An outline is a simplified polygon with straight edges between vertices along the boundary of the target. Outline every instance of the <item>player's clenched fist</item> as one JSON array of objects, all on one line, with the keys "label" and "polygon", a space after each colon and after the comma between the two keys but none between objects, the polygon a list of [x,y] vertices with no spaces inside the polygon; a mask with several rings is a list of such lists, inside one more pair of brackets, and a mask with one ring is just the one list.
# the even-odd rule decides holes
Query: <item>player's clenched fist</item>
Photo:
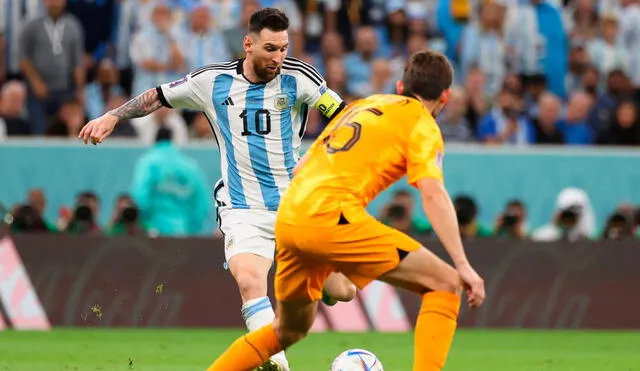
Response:
[{"label": "player's clenched fist", "polygon": [[83,140],[86,145],[90,139],[94,145],[102,142],[107,136],[111,134],[114,128],[118,121],[118,117],[109,113],[107,113],[102,116],[98,118],[91,121],[84,126],[79,134],[79,138]]}]

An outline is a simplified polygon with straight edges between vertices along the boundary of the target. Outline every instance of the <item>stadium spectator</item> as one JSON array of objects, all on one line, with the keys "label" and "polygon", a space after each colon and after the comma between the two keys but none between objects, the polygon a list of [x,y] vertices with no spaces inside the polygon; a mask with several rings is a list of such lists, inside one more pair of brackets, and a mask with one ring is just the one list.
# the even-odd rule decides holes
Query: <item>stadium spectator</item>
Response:
[{"label": "stadium spectator", "polygon": [[380,212],[379,218],[383,223],[410,235],[414,236],[427,233],[432,234],[430,226],[426,223],[422,223],[414,217],[414,208],[415,202],[411,194],[405,190],[400,190],[395,192],[392,198],[387,205],[384,206]]},{"label": "stadium spectator", "polygon": [[574,242],[595,238],[596,228],[595,224],[596,220],[589,196],[584,190],[577,188],[565,188],[558,194],[553,218],[551,223],[536,230],[532,233],[532,240],[540,242],[565,241]]},{"label": "stadium spectator", "polygon": [[231,59],[231,52],[227,46],[227,42],[222,34],[213,22],[210,7],[201,4],[195,7],[189,14],[189,24],[180,31],[179,38],[180,48],[183,52],[185,59],[186,67],[188,71],[194,71],[198,68],[207,65],[227,61]]},{"label": "stadium spectator", "polygon": [[35,188],[28,191],[27,203],[32,206],[47,227],[51,231],[56,231],[57,229],[55,225],[47,220],[45,216],[46,203],[46,197],[43,190],[39,188]]},{"label": "stadium spectator", "polygon": [[168,81],[174,80],[186,71],[184,56],[178,41],[178,34],[173,23],[171,9],[163,2],[158,2],[153,9],[152,16],[152,25],[140,29],[133,37],[130,47],[130,55],[134,66],[133,95],[138,95],[144,92],[150,86],[157,86]]},{"label": "stadium spectator", "polygon": [[463,239],[472,239],[492,236],[492,231],[488,228],[480,224],[477,219],[478,209],[475,201],[471,196],[465,195],[458,195],[453,202],[455,208],[460,230],[461,235]]},{"label": "stadium spectator", "polygon": [[86,235],[87,234],[101,234],[101,229],[98,223],[98,218],[100,210],[99,198],[96,194],[90,191],[85,191],[78,195],[71,217],[68,221],[64,230],[66,233]]},{"label": "stadium spectator", "polygon": [[589,65],[589,56],[586,48],[583,43],[576,43],[571,46],[568,57],[569,61],[567,74],[564,78],[567,92],[571,93],[572,92],[584,89],[583,84],[583,76]]},{"label": "stadium spectator", "polygon": [[519,200],[510,200],[507,204],[504,212],[499,215],[495,225],[494,235],[500,237],[514,239],[524,239],[528,237],[526,210],[524,203]]},{"label": "stadium spectator", "polygon": [[84,66],[84,36],[82,28],[78,20],[72,15],[65,12],[66,0],[44,0],[48,14],[30,21],[25,27],[20,37],[21,57],[20,64],[21,70],[29,84],[29,92],[28,105],[33,132],[37,134],[43,134],[46,129],[48,118],[55,115],[63,103],[75,97],[81,102],[84,98],[85,73]]},{"label": "stadium spectator", "polygon": [[110,235],[118,235],[139,236],[146,235],[147,233],[144,227],[140,222],[140,212],[132,198],[127,194],[123,194],[117,197],[113,215],[109,226],[106,232]]},{"label": "stadium spectator", "polygon": [[561,131],[567,144],[574,145],[585,145],[594,143],[594,135],[592,127],[587,123],[587,118],[593,104],[592,98],[588,94],[581,92],[577,92],[572,94],[567,107],[566,117],[558,125],[559,130]]},{"label": "stadium spectator", "polygon": [[467,110],[467,105],[468,97],[463,89],[454,86],[451,91],[448,103],[438,118],[437,122],[441,130],[445,143],[460,142],[470,142],[475,141],[475,136],[470,127],[470,125],[465,114]]},{"label": "stadium spectator", "polygon": [[10,233],[17,234],[46,233],[51,232],[46,225],[44,221],[40,216],[33,205],[27,204],[23,204],[17,206],[13,209],[10,227]]},{"label": "stadium spectator", "polygon": [[75,100],[71,100],[64,103],[61,107],[56,118],[52,120],[46,131],[46,136],[57,137],[76,138],[85,122],[86,122],[83,107],[79,101]]},{"label": "stadium spectator", "polygon": [[536,143],[541,144],[564,144],[564,136],[558,128],[560,114],[561,112],[561,103],[559,99],[551,93],[545,93],[540,97],[538,115],[538,116],[532,120],[536,131]]},{"label": "stadium spectator", "polygon": [[510,3],[507,13],[507,18],[504,31],[506,44],[510,51],[510,66],[516,72],[523,75],[530,75],[540,73],[544,74],[548,83],[550,91],[563,99],[566,95],[566,90],[564,78],[567,73],[567,58],[569,46],[568,36],[564,27],[560,11],[552,4],[545,0],[531,0]]},{"label": "stadium spectator", "polygon": [[524,97],[524,109],[526,113],[530,118],[534,118],[538,117],[539,113],[540,98],[547,92],[547,85],[545,76],[541,74],[536,74],[534,75],[524,77],[523,89]]},{"label": "stadium spectator", "polygon": [[506,45],[503,39],[502,33],[503,23],[502,15],[503,11],[502,6],[496,2],[490,1],[486,1],[481,4],[480,16],[478,21],[471,23],[465,27],[461,41],[461,79],[465,78],[471,66],[478,66],[484,73],[487,78],[484,86],[485,93],[490,97],[495,97],[499,92],[503,84],[506,73]]},{"label": "stadium spectator", "polygon": [[[598,69],[603,78],[607,76],[611,71],[618,69],[623,71],[628,74],[629,72],[629,51],[620,43],[618,43],[618,21],[616,17],[612,15],[608,15],[602,20],[601,27],[601,32],[600,36],[590,41],[587,45],[587,50],[590,63]],[[606,83],[603,79],[602,84]]]},{"label": "stadium spectator", "polygon": [[620,0],[621,9],[619,13],[620,27],[618,34],[618,42],[623,45],[624,49],[628,50],[630,59],[629,62],[629,69],[631,81],[636,90],[640,93],[640,4],[638,0]]},{"label": "stadium spectator", "polygon": [[328,61],[335,58],[340,59],[344,58],[345,52],[343,38],[339,33],[330,31],[322,34],[321,41],[320,52],[312,54],[313,58],[312,66],[313,64],[322,76],[327,75],[327,69],[326,65]]},{"label": "stadium spectator", "polygon": [[20,63],[20,39],[23,28],[27,24],[32,20],[42,15],[43,11],[42,6],[42,0],[7,1],[5,0],[0,7],[0,84],[6,81],[21,78]]},{"label": "stadium spectator", "polygon": [[631,95],[632,91],[631,82],[622,70],[612,70],[607,77],[606,89],[602,94],[598,95],[594,106],[589,115],[588,120],[589,124],[594,132],[599,132],[606,128],[616,108],[622,100],[626,99]]},{"label": "stadium spectator", "polygon": [[477,67],[474,67],[469,70],[463,86],[469,98],[467,111],[465,115],[470,125],[471,132],[476,133],[479,121],[489,111],[492,100],[485,94],[484,89],[485,80],[486,80],[484,72]]},{"label": "stadium spectator", "polygon": [[201,112],[195,115],[193,122],[190,127],[190,138],[199,139],[208,139],[215,138],[209,122],[206,116]]},{"label": "stadium spectator", "polygon": [[0,94],[0,141],[11,136],[27,136],[31,134],[31,126],[25,117],[27,112],[25,106],[27,91],[25,84],[19,81],[11,81],[2,86]]},{"label": "stadium spectator", "polygon": [[355,50],[347,55],[344,60],[344,65],[346,70],[347,82],[347,89],[350,94],[359,97],[363,96],[360,92],[365,90],[370,78],[373,64],[379,49],[379,44],[378,37],[373,27],[367,26],[363,26],[356,30]]},{"label": "stadium spectator", "polygon": [[[245,33],[245,28],[249,21],[250,16],[261,7],[258,0],[225,0],[221,1],[217,0],[203,0],[210,5],[214,13],[214,18],[222,33],[225,38],[231,54],[235,58],[240,58],[244,56],[243,40]],[[237,11],[233,8],[237,5],[240,6],[239,15],[233,16]]]},{"label": "stadium spectator", "polygon": [[597,143],[607,145],[632,145],[636,146],[640,145],[640,119],[638,113],[638,108],[634,102],[627,100],[620,103],[616,109],[615,113],[607,128],[602,131],[598,137]]},{"label": "stadium spectator", "polygon": [[597,34],[599,19],[599,14],[594,0],[576,0],[566,9],[565,24],[566,29],[569,30],[569,37],[571,41],[578,41],[585,42],[594,38]]},{"label": "stadium spectator", "polygon": [[134,119],[130,121],[142,142],[147,145],[152,145],[156,140],[157,133],[162,126],[172,131],[172,141],[175,145],[180,146],[184,145],[188,142],[189,134],[187,125],[184,119],[177,111],[163,107],[150,114],[151,115]]},{"label": "stadium spectator", "polygon": [[108,55],[110,43],[114,34],[116,9],[118,3],[115,1],[75,0],[70,0],[67,6],[69,13],[72,14],[79,20],[84,31],[84,51],[85,53],[84,64],[87,69],[91,71],[98,65],[99,61]]},{"label": "stadium spectator", "polygon": [[210,209],[210,196],[205,175],[194,160],[181,153],[172,143],[172,133],[170,129],[162,127],[157,132],[155,146],[140,158],[136,164],[131,189],[131,194],[140,211],[140,222],[153,234],[176,236],[196,235],[202,232],[203,224]]},{"label": "stadium spectator", "polygon": [[98,65],[97,76],[96,80],[86,85],[84,94],[85,96],[85,108],[89,119],[97,118],[106,112],[105,108],[112,96],[123,95],[124,91],[119,84],[118,70],[112,60],[108,59],[102,59]]},{"label": "stadium spectator", "polygon": [[607,218],[605,226],[601,234],[601,239],[616,240],[621,240],[632,239],[636,237],[636,232],[635,211],[631,205],[622,204]]},{"label": "stadium spectator", "polygon": [[497,105],[481,121],[478,126],[478,139],[486,143],[495,144],[508,144],[525,145],[535,142],[535,131],[530,121],[523,113],[523,99],[504,89],[499,95]]}]

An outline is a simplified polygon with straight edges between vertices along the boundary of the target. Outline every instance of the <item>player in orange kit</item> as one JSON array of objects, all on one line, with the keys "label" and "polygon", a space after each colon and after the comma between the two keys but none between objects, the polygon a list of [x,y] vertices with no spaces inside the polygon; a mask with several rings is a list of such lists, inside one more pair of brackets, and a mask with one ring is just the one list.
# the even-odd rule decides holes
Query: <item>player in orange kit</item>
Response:
[{"label": "player in orange kit", "polygon": [[[289,347],[304,337],[312,325],[325,278],[332,272],[342,272],[361,288],[376,279],[414,292],[423,298],[415,330],[414,353],[414,371],[442,370],[456,330],[462,291],[466,287],[468,305],[473,308],[482,304],[485,295],[484,282],[471,266],[463,249],[454,208],[443,183],[443,165],[444,147],[441,133],[434,119],[447,103],[453,72],[449,61],[441,54],[431,51],[422,51],[411,56],[405,68],[403,79],[396,84],[399,95],[376,95],[354,102],[330,123],[297,166],[295,175],[279,206],[276,223],[277,265],[275,292],[277,302],[276,317],[273,323],[238,339],[210,367],[208,371],[248,371],[263,364],[271,355]],[[409,184],[420,190],[424,209],[436,232],[453,261],[453,268],[409,236],[382,224],[366,212],[366,205],[382,191],[407,174]]]}]

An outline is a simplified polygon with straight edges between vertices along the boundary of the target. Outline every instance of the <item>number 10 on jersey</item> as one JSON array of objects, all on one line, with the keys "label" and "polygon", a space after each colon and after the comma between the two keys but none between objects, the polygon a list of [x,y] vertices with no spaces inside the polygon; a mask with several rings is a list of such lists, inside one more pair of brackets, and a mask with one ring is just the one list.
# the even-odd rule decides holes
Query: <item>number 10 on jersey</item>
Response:
[{"label": "number 10 on jersey", "polygon": [[[271,120],[270,113],[267,109],[262,109],[256,110],[254,114],[249,114],[246,109],[242,111],[239,117],[243,119],[243,130],[241,134],[242,136],[257,135],[266,135],[270,133],[271,129]],[[254,130],[252,133],[250,126],[253,126]]]}]

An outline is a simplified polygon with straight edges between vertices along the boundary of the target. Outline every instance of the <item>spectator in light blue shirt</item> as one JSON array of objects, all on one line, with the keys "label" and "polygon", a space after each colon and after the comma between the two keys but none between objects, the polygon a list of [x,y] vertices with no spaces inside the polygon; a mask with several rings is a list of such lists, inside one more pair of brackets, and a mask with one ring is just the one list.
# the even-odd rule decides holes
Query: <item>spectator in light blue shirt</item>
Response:
[{"label": "spectator in light blue shirt", "polygon": [[233,58],[225,39],[220,31],[213,24],[210,10],[206,5],[201,5],[194,8],[189,15],[189,24],[180,31],[180,48],[184,53],[187,69],[193,71],[200,67],[208,64],[224,62]]},{"label": "spectator in light blue shirt", "polygon": [[372,27],[364,26],[357,29],[356,34],[355,47],[355,51],[348,54],[345,58],[345,65],[348,84],[347,89],[351,95],[360,97],[365,96],[361,93],[365,91],[369,82],[372,70],[372,66],[377,54],[379,48],[378,39],[375,31]]},{"label": "spectator in light blue shirt", "polygon": [[524,114],[522,99],[507,90],[503,90],[498,97],[498,104],[496,104],[492,111],[482,118],[478,126],[478,138],[481,142],[496,144],[506,144],[525,145],[534,143],[536,139],[534,127]]},{"label": "spectator in light blue shirt", "polygon": [[131,193],[141,213],[141,221],[151,233],[155,232],[161,235],[178,236],[195,235],[200,234],[210,208],[210,199],[205,175],[196,162],[182,153],[171,142],[171,130],[162,127],[158,130],[155,146],[140,158],[135,168]]},{"label": "spectator in light blue shirt", "polygon": [[108,59],[103,59],[100,63],[97,74],[97,79],[85,86],[85,109],[90,120],[97,118],[106,112],[105,108],[111,97],[123,95],[123,90],[118,84],[118,71],[112,61]]},{"label": "spectator in light blue shirt", "polygon": [[175,79],[187,72],[184,63],[184,56],[179,47],[176,30],[172,28],[173,24],[171,10],[164,2],[158,2],[152,13],[152,25],[142,29],[134,35],[130,48],[130,54],[134,67],[133,95],[138,95],[150,88]]}]

